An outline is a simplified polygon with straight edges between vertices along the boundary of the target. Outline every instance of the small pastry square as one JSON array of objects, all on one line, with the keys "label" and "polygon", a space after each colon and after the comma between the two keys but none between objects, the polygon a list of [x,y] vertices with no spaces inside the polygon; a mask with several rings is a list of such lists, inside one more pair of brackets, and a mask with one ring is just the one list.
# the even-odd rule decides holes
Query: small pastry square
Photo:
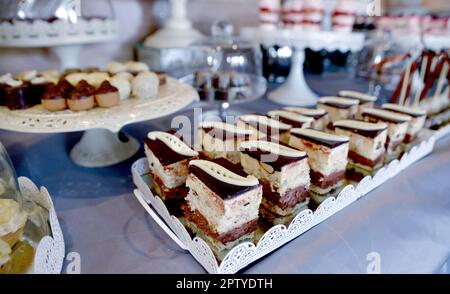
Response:
[{"label": "small pastry square", "polygon": [[349,149],[349,138],[345,136],[340,136],[310,129],[300,129],[296,128],[291,130],[289,145],[307,153],[310,169],[310,179],[311,177],[310,193],[311,197],[315,202],[320,203],[328,197],[337,195],[340,191],[344,183]]},{"label": "small pastry square", "polygon": [[140,99],[144,99],[153,98],[157,96],[159,89],[159,78],[155,73],[151,72],[141,72],[131,80],[131,84],[132,94],[136,97]]},{"label": "small pastry square", "polygon": [[279,216],[286,216],[294,212],[299,212],[298,207],[306,208],[309,201],[310,171],[307,155],[305,152],[287,146],[272,142],[262,141],[245,141],[240,145],[241,153],[241,164],[245,172],[258,178],[263,187],[263,195],[262,204],[266,209]]},{"label": "small pastry square", "polygon": [[297,113],[304,116],[313,118],[313,121],[310,128],[321,131],[325,129],[329,122],[329,117],[328,112],[324,109],[316,109],[297,107],[285,107],[284,110],[291,112]]},{"label": "small pastry square", "polygon": [[359,101],[358,107],[357,118],[361,118],[363,110],[369,108],[373,108],[376,101],[377,101],[377,97],[363,93],[355,91],[345,90],[339,92],[339,96],[342,97],[346,98],[355,99]]},{"label": "small pastry square", "polygon": [[256,178],[227,165],[204,160],[194,160],[189,163],[189,175],[186,181],[186,186],[190,189],[186,199],[187,204],[183,208],[187,221],[188,227],[196,234],[210,244],[216,256],[220,259],[225,255],[227,251],[241,241],[251,241],[257,226],[262,195],[262,187]]},{"label": "small pastry square", "polygon": [[198,136],[198,143],[201,150],[201,157],[207,159],[212,160],[218,158],[225,158],[235,164],[240,162],[239,147],[242,142],[249,139],[254,133],[254,130],[240,128],[234,125],[221,122],[204,122],[200,124],[197,132]]},{"label": "small pastry square", "polygon": [[382,167],[385,154],[385,144],[387,139],[388,125],[384,123],[373,123],[351,120],[342,120],[334,123],[335,131],[336,134],[346,136],[350,138],[350,142],[348,158],[347,173],[347,178],[354,181],[359,181],[367,175],[373,175],[376,170]]},{"label": "small pastry square", "polygon": [[160,198],[164,201],[176,204],[186,196],[187,190],[185,183],[188,173],[188,166],[190,161],[198,158],[198,152],[194,151],[176,136],[166,132],[154,131],[156,132],[150,132],[144,142],[144,148],[149,164],[150,174],[153,184],[153,189]]},{"label": "small pastry square", "polygon": [[362,115],[365,121],[376,123],[386,123],[388,126],[388,132],[386,144],[386,153],[385,162],[389,162],[394,159],[398,159],[402,155],[402,150],[401,146],[406,137],[407,132],[409,123],[411,119],[411,116],[393,112],[388,110],[378,109],[372,108],[374,109],[365,109]]},{"label": "small pastry square", "polygon": [[11,110],[26,109],[35,105],[36,103],[31,95],[30,90],[29,82],[26,82],[18,80],[8,80],[6,84],[4,96],[4,102],[7,107]]},{"label": "small pastry square", "polygon": [[408,124],[408,127],[404,141],[405,144],[408,144],[414,141],[417,137],[419,133],[423,128],[425,124],[426,120],[426,111],[418,108],[412,107],[403,106],[395,104],[383,104],[382,108],[390,111],[406,115],[410,115],[411,119]]},{"label": "small pastry square", "polygon": [[277,120],[270,118],[266,116],[254,114],[249,114],[238,117],[237,126],[244,129],[251,129],[254,133],[249,139],[256,140],[262,140],[281,142],[287,143],[289,140],[289,131],[292,127],[291,125],[283,123]]},{"label": "small pastry square", "polygon": [[317,108],[327,110],[331,124],[330,122],[326,129],[329,131],[333,131],[333,125],[332,123],[340,120],[353,119],[357,117],[359,101],[355,99],[351,99],[338,97],[323,97],[318,100]]}]

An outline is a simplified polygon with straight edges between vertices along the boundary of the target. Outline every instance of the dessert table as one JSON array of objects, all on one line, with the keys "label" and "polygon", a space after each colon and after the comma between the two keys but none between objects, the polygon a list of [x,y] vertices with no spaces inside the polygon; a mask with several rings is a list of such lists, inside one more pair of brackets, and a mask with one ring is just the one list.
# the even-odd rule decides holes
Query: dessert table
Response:
[{"label": "dessert table", "polygon": [[[383,273],[432,273],[449,272],[447,264],[450,253],[450,235],[447,230],[450,225],[450,147],[450,136],[437,142],[435,151],[374,191],[321,224],[243,271],[245,273],[363,273],[379,269]],[[77,166],[70,159],[67,152],[80,138],[81,133],[54,134],[29,134],[0,131],[0,139],[8,150],[19,175],[29,177],[38,185],[45,185],[52,195],[66,242],[66,253],[75,252],[80,253],[81,273],[206,273],[188,252],[184,252],[153,221],[132,195],[134,187],[130,171],[131,164],[143,155],[143,148],[133,157],[121,164],[106,168],[90,169]],[[331,95],[344,88],[364,91],[365,83],[342,79],[331,79],[326,81],[327,87],[319,86],[325,81],[318,77],[307,77],[309,85],[321,95]],[[172,116],[148,122],[139,123],[125,127],[125,131],[139,139],[145,138],[147,131],[168,129]],[[262,98],[257,102],[238,105],[240,111],[261,112],[280,107]],[[193,110],[185,110],[180,114],[193,115]]]}]

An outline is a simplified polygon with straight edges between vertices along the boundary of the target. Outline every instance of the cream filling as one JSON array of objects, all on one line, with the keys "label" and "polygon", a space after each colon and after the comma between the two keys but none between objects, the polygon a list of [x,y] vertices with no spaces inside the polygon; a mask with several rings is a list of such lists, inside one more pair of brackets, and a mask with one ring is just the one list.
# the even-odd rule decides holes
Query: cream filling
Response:
[{"label": "cream filling", "polygon": [[205,217],[211,227],[221,234],[228,232],[249,222],[258,218],[259,208],[262,198],[262,187],[259,186],[247,192],[229,199],[225,200],[212,191],[200,180],[195,175],[191,174],[187,177],[186,186],[190,189],[186,199],[192,211],[198,211]]},{"label": "cream filling", "polygon": [[380,157],[385,151],[385,144],[387,137],[387,129],[374,138],[366,137],[348,130],[338,128],[337,126],[335,130],[336,134],[348,136],[350,139],[350,145],[349,150],[350,150],[370,160],[374,160]]},{"label": "cream filling", "polygon": [[335,122],[340,120],[344,120],[351,119],[355,118],[358,112],[358,105],[354,105],[348,108],[339,108],[328,105],[322,104],[318,104],[318,107],[323,109],[327,111],[329,116],[329,120],[332,122]]},{"label": "cream filling", "polygon": [[149,162],[149,169],[156,175],[160,178],[163,183],[167,188],[172,189],[180,186],[184,184],[189,173],[188,168],[188,159],[183,160],[166,166],[162,166],[160,162],[149,148],[145,145],[144,147],[147,158]]},{"label": "cream filling", "polygon": [[319,172],[326,177],[332,174],[332,173],[339,172],[346,169],[348,152],[349,150],[349,143],[345,143],[334,148],[330,148],[326,146],[318,144],[313,143],[294,136],[291,136],[289,144],[294,147],[298,149],[306,151],[308,155],[308,159],[310,167],[313,171]]}]

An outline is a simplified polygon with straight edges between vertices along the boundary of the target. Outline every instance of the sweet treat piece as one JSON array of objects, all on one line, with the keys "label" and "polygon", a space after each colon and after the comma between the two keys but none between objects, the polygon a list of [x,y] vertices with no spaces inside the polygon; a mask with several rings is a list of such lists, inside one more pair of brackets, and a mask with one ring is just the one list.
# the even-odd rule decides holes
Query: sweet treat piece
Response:
[{"label": "sweet treat piece", "polygon": [[334,135],[319,131],[310,129],[300,129],[296,128],[291,130],[291,134],[289,144],[294,147],[307,153],[310,167],[310,175],[311,179],[310,192],[311,197],[318,203],[322,202],[327,196],[336,196],[339,192],[344,182],[347,163],[347,159],[349,148],[349,138],[345,136]]},{"label": "sweet treat piece", "polygon": [[287,143],[289,140],[289,131],[292,126],[281,122],[277,120],[272,119],[266,116],[251,114],[239,116],[237,124],[241,128],[253,130],[254,134],[249,138],[253,140],[258,140],[262,139],[271,141],[273,140]]},{"label": "sweet treat piece", "polygon": [[291,112],[284,110],[273,110],[275,111],[270,111],[266,114],[271,118],[276,119],[282,122],[290,125],[294,128],[310,128],[314,120],[312,117],[303,116],[303,115],[292,112]]},{"label": "sweet treat piece", "polygon": [[151,72],[140,72],[137,76],[133,78],[131,84],[132,94],[136,97],[142,99],[153,98],[158,95],[159,85],[159,78],[155,73]]},{"label": "sweet treat piece", "polygon": [[375,103],[377,99],[377,97],[373,96],[363,93],[355,91],[352,91],[344,90],[339,92],[339,96],[346,98],[355,99],[359,101],[357,117],[361,117],[363,110],[367,108],[373,108]]},{"label": "sweet treat piece", "polygon": [[250,138],[250,136],[254,134],[254,130],[240,128],[234,125],[221,122],[202,122],[198,129],[198,143],[200,144],[202,151],[202,158],[212,160],[218,158],[225,158],[234,163],[239,163],[240,161],[239,149],[240,143]]},{"label": "sweet treat piece", "polygon": [[86,80],[88,83],[96,88],[98,88],[104,81],[109,79],[109,74],[105,72],[92,72],[87,75]]},{"label": "sweet treat piece", "polygon": [[332,15],[332,27],[333,31],[345,32],[348,33],[352,31],[356,16],[357,9],[358,5],[355,0],[341,0],[337,3]]},{"label": "sweet treat piece", "polygon": [[199,89],[208,89],[212,88],[212,80],[213,74],[209,71],[197,71],[195,72],[194,81],[194,87],[198,88]]},{"label": "sweet treat piece", "polygon": [[120,98],[121,100],[125,100],[129,98],[131,91],[131,86],[130,81],[129,81],[118,74],[109,79],[110,84],[118,89]]},{"label": "sweet treat piece", "polygon": [[44,93],[41,98],[41,103],[44,108],[50,111],[61,111],[66,109],[67,108],[67,104],[66,100],[64,96],[63,88],[58,87],[58,86],[52,83],[48,85],[47,85]]},{"label": "sweet treat piece", "polygon": [[359,181],[364,177],[368,175],[373,175],[374,171],[381,167],[383,163],[385,152],[385,145],[387,138],[387,133],[388,125],[384,123],[373,123],[351,120],[342,120],[334,123],[336,134],[346,136],[350,138],[350,142],[348,158],[347,173],[347,178],[352,180]]},{"label": "sweet treat piece", "polygon": [[408,127],[404,141],[405,144],[408,144],[414,141],[424,126],[426,121],[426,111],[418,108],[412,107],[403,106],[396,104],[383,104],[382,108],[391,111],[402,114],[409,115],[411,119],[408,124]]},{"label": "sweet treat piece", "polygon": [[30,81],[29,88],[30,86],[29,90],[30,96],[33,101],[33,104],[39,104],[41,100],[41,98],[46,90],[46,87],[51,84],[54,84],[42,76],[39,76],[34,78]]},{"label": "sweet treat piece", "polygon": [[51,69],[47,69],[49,70],[40,71],[37,75],[43,77],[49,81],[56,84],[58,81],[60,77],[60,72],[57,70]]},{"label": "sweet treat piece", "polygon": [[67,98],[67,103],[69,108],[74,111],[81,111],[90,109],[95,106],[95,101],[94,96],[95,88],[87,83],[84,79],[78,83],[75,89],[71,92]]},{"label": "sweet treat piece", "polygon": [[186,198],[187,204],[184,209],[188,227],[195,233],[211,244],[217,258],[223,256],[223,251],[231,248],[238,242],[251,239],[256,228],[258,220],[258,213],[262,197],[262,187],[254,176],[247,176],[239,170],[230,170],[226,167],[210,161],[202,160],[192,160],[189,165],[189,175],[186,181],[186,186],[190,189]]},{"label": "sweet treat piece", "polygon": [[323,18],[324,18],[324,5],[322,0],[304,0],[302,12],[303,12],[302,28],[309,31],[316,31],[320,30]]},{"label": "sweet treat piece", "polygon": [[128,70],[127,66],[124,64],[119,62],[113,61],[106,65],[106,69],[110,74],[114,75],[118,73],[125,72]]},{"label": "sweet treat piece", "polygon": [[246,172],[258,178],[263,187],[263,196],[262,205],[268,210],[278,215],[283,216],[291,214],[299,205],[305,207],[309,201],[310,170],[306,153],[287,146],[265,141],[245,141],[240,145],[241,155],[241,164]]},{"label": "sweet treat piece", "polygon": [[36,104],[32,98],[30,94],[29,82],[25,82],[13,79],[6,82],[6,86],[4,89],[4,102],[7,107],[11,110],[26,109]]},{"label": "sweet treat piece", "polygon": [[328,113],[326,110],[322,109],[316,109],[297,107],[285,107],[284,110],[291,112],[297,113],[304,116],[313,118],[313,121],[311,125],[311,128],[318,130],[324,130],[326,126],[327,126],[329,122],[329,118]]},{"label": "sweet treat piece", "polygon": [[365,121],[377,123],[382,122],[388,124],[388,132],[386,144],[386,152],[387,152],[385,160],[388,162],[393,159],[397,158],[402,154],[401,145],[405,138],[411,116],[393,112],[391,111],[381,109],[372,109],[365,109],[362,115]]},{"label": "sweet treat piece", "polygon": [[87,81],[88,79],[88,74],[83,72],[78,72],[74,73],[68,74],[65,78],[72,86],[77,87],[78,84],[83,80]]},{"label": "sweet treat piece", "polygon": [[327,111],[329,115],[330,122],[335,122],[340,120],[353,119],[357,116],[359,101],[355,99],[351,99],[338,97],[323,97],[318,100],[318,105],[317,103],[319,109],[323,109]]},{"label": "sweet treat piece", "polygon": [[22,235],[25,224],[27,220],[27,215],[21,211],[19,204],[15,201],[11,199],[0,199],[0,240],[7,243],[11,248],[15,245]]},{"label": "sweet treat piece", "polygon": [[118,105],[120,102],[120,96],[119,91],[116,87],[112,86],[109,82],[105,80],[95,92],[95,100],[98,106],[101,107],[107,108]]},{"label": "sweet treat piece", "polygon": [[259,1],[259,21],[260,25],[262,28],[271,29],[275,29],[277,25],[280,20],[281,0],[263,0]]},{"label": "sweet treat piece", "polygon": [[127,69],[127,71],[133,74],[137,74],[143,72],[148,72],[150,69],[148,65],[142,62],[128,61],[125,65]]},{"label": "sweet treat piece", "polygon": [[177,137],[169,133],[156,131],[150,132],[145,140],[145,144],[144,149],[149,162],[150,176],[152,179],[154,191],[165,201],[174,201],[181,200],[187,195],[187,189],[185,186],[186,177],[188,176],[188,167],[189,161],[198,157],[198,153],[193,150]]}]

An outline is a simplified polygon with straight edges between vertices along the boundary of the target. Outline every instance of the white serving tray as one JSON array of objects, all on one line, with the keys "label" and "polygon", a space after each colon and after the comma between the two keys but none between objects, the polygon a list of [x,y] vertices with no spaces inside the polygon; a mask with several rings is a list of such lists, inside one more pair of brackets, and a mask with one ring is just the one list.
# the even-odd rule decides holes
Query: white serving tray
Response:
[{"label": "white serving tray", "polygon": [[314,212],[309,209],[300,212],[292,221],[289,226],[279,225],[274,226],[263,235],[257,244],[249,242],[242,243],[233,248],[223,259],[219,265],[212,251],[205,241],[198,237],[191,238],[188,232],[178,219],[170,214],[162,200],[158,197],[153,195],[150,188],[151,184],[148,175],[148,162],[146,158],[141,158],[132,165],[133,180],[137,188],[134,193],[139,202],[157,223],[181,248],[190,252],[193,256],[205,269],[210,274],[230,274],[235,273],[299,236],[330,217],[390,179],[415,162],[432,152],[436,138],[431,131],[424,130],[420,137],[427,139],[415,146],[399,160],[395,160],[378,171],[374,177],[367,176],[355,187],[351,185],[346,186],[337,197],[331,197],[325,200]]},{"label": "white serving tray", "polygon": [[44,236],[37,245],[33,266],[28,273],[33,274],[60,274],[62,270],[65,254],[65,244],[62,232],[56,213],[52,200],[49,193],[45,187],[38,188],[31,180],[25,177],[20,177],[18,179],[20,190],[24,198],[28,199],[40,205],[49,211],[49,219],[52,236]]}]

